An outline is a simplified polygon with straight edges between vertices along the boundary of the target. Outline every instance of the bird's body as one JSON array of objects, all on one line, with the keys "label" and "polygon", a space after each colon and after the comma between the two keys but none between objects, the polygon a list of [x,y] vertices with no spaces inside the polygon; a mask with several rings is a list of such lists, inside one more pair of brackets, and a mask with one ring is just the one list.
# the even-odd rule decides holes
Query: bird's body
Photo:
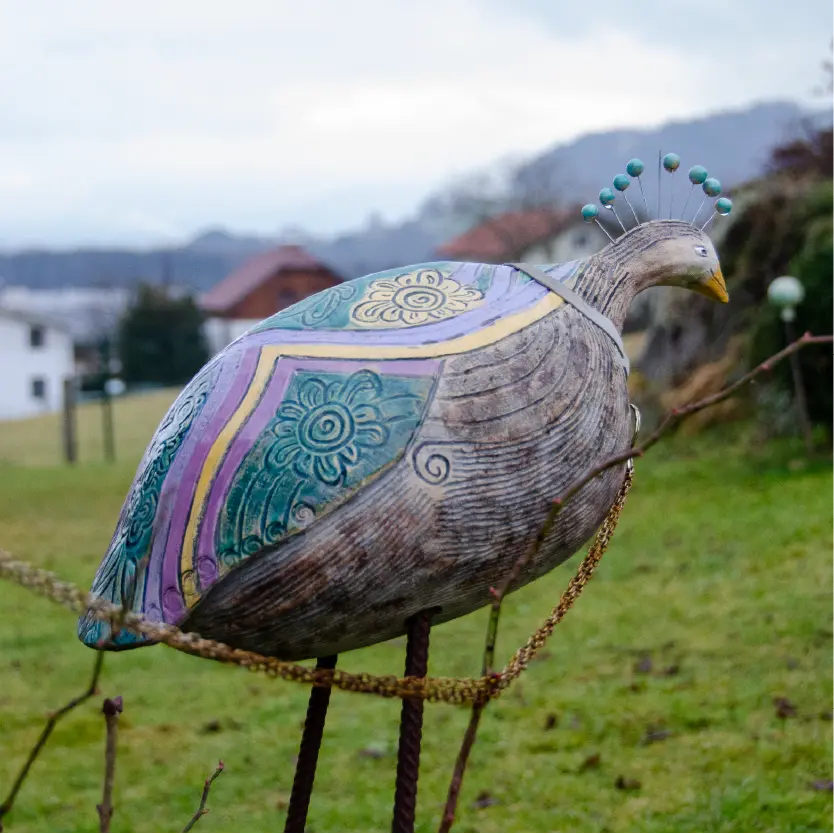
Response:
[{"label": "bird's body", "polygon": [[[410,614],[436,608],[435,623],[478,609],[537,535],[552,499],[595,462],[626,448],[632,431],[625,372],[615,341],[582,311],[514,267],[441,262],[372,275],[332,288],[273,316],[233,343],[198,374],[177,400],[146,451],[92,592],[120,604],[127,597],[133,611],[233,645],[289,659],[331,655],[403,634]],[[654,283],[695,283],[717,297],[718,263],[704,235],[686,223],[662,221],[642,225],[585,262],[540,267],[620,328],[634,294]],[[613,468],[587,485],[565,508],[520,585],[541,575],[573,554],[600,524],[622,483],[623,468]],[[109,636],[106,624],[82,618],[79,635],[90,646],[107,637],[113,649],[142,643],[127,632]]]}]

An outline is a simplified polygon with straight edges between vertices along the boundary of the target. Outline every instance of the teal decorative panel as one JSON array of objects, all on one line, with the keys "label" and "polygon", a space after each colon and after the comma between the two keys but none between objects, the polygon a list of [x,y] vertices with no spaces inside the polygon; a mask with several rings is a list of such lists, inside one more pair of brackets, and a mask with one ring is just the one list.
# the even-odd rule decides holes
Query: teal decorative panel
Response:
[{"label": "teal decorative panel", "polygon": [[419,424],[433,384],[433,377],[389,376],[365,369],[352,373],[295,372],[277,412],[254,443],[235,476],[225,501],[216,544],[222,573],[249,556],[303,528],[400,458]]}]

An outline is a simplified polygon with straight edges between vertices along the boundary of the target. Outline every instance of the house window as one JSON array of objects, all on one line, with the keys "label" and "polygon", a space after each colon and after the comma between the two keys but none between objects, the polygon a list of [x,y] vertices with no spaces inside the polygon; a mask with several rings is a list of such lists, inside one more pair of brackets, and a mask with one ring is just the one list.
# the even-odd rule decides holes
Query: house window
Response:
[{"label": "house window", "polygon": [[39,348],[44,346],[45,342],[45,330],[42,326],[36,325],[32,325],[29,329],[29,343],[31,348]]},{"label": "house window", "polygon": [[39,400],[46,400],[46,382],[43,378],[35,377],[31,381],[31,393],[33,398]]}]

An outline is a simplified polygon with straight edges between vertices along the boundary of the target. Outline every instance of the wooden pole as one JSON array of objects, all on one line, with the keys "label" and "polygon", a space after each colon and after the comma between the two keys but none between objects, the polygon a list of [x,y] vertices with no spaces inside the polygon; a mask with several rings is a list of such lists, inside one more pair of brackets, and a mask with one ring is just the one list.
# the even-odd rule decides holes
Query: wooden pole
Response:
[{"label": "wooden pole", "polygon": [[73,377],[66,377],[63,383],[63,419],[62,423],[64,456],[67,464],[74,464],[77,459],[76,412],[75,381]]},{"label": "wooden pole", "polygon": [[103,391],[102,406],[102,421],[103,439],[104,457],[107,462],[115,462],[115,447],[113,415],[112,399],[107,391],[105,382],[105,387]]}]

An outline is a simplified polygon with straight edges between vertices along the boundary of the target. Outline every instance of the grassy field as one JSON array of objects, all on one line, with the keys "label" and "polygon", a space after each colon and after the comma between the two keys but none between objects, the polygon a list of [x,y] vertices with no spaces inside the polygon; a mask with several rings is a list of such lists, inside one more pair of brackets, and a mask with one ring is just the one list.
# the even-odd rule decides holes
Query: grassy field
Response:
[{"label": "grassy field", "polygon": [[[756,448],[735,436],[713,435],[659,447],[638,465],[635,487],[607,557],[579,604],[560,627],[540,659],[485,715],[461,800],[457,831],[831,831],[832,569],[831,462],[798,467],[793,447]],[[283,825],[308,690],[156,647],[106,657],[101,696],[124,696],[116,778],[114,831],[181,831],[197,806],[203,780],[221,757],[227,768],[215,784],[199,831],[280,831]],[[166,394],[121,403],[117,416],[120,456],[116,466],[92,461],[75,467],[0,465],[0,546],[87,587],[107,543],[145,440],[164,409]],[[12,585],[0,583],[0,800],[43,725],[45,714],[85,687],[95,655],[76,641],[74,617]],[[320,831],[390,831],[399,703],[338,692],[333,696],[308,829]],[[96,831],[103,770],[104,725],[95,698],[60,724],[5,821],[8,831]],[[462,708],[427,705],[417,830],[436,830],[450,771],[468,715]],[[498,657],[508,657],[551,608],[576,566],[576,559],[507,600]],[[431,674],[477,675],[486,616],[478,613],[433,631]],[[53,463],[52,452],[37,451],[39,440],[59,436],[47,419],[0,429],[0,458],[34,464]],[[403,640],[343,656],[347,669],[398,674],[403,664]],[[98,422],[93,409],[81,421]]]}]

